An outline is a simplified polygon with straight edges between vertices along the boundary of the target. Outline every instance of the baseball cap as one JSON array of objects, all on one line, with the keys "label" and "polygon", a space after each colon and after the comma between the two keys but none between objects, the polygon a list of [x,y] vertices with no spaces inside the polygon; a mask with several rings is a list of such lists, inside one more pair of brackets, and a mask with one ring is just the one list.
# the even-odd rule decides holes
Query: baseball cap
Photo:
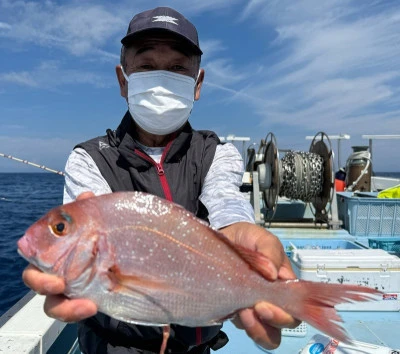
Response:
[{"label": "baseball cap", "polygon": [[171,32],[185,39],[193,48],[196,54],[201,55],[202,53],[199,44],[197,31],[194,25],[181,14],[172,8],[166,7],[158,7],[151,10],[145,11],[134,16],[130,22],[126,36],[120,42],[125,46],[129,46],[138,34],[141,34],[146,31],[157,30],[163,30]]}]

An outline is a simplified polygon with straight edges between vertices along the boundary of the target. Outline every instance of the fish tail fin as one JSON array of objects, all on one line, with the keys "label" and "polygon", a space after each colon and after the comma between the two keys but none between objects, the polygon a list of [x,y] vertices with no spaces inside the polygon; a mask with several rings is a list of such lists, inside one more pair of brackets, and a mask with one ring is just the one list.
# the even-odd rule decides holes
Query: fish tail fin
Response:
[{"label": "fish tail fin", "polygon": [[283,309],[294,317],[308,323],[319,330],[340,341],[347,343],[351,342],[345,330],[340,324],[342,321],[334,306],[341,303],[345,303],[363,301],[377,300],[382,293],[377,290],[356,285],[330,284],[299,280],[291,280],[280,283],[284,285],[284,295],[280,302]]}]

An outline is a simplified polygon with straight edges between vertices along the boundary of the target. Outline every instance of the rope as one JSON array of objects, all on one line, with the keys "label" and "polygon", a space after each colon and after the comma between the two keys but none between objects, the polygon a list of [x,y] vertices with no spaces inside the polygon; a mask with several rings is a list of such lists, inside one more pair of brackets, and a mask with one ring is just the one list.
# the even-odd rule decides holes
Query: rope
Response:
[{"label": "rope", "polygon": [[47,171],[50,172],[61,175],[65,175],[64,174],[62,171],[58,171],[47,167],[43,165],[39,165],[35,163],[25,160],[23,160],[13,156],[1,153],[0,152],[0,156],[5,157],[3,158],[8,158],[12,160],[30,165]]},{"label": "rope", "polygon": [[366,165],[362,171],[361,172],[359,176],[351,185],[346,187],[347,192],[348,191],[352,191],[353,189],[358,183],[364,175],[368,173],[368,169],[371,163],[371,155],[369,151],[364,150],[364,151],[355,152],[350,155],[346,162],[346,168],[345,166],[346,174],[346,180],[348,175],[349,167],[353,161],[359,160],[363,160],[366,161]]},{"label": "rope", "polygon": [[280,162],[281,166],[280,167],[281,174],[280,178],[281,182],[281,186],[279,192],[279,196],[291,199],[297,199],[306,202],[312,201],[312,198],[316,197],[322,192],[323,186],[323,158],[317,154],[309,152],[296,151],[288,151]]}]

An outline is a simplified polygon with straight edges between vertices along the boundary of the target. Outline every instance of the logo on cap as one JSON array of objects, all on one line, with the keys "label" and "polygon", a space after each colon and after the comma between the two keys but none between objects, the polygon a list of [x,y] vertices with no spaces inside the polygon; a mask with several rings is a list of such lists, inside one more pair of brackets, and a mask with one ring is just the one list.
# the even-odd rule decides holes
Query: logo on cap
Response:
[{"label": "logo on cap", "polygon": [[166,22],[171,23],[177,25],[178,25],[178,23],[174,21],[179,21],[177,20],[179,19],[168,16],[154,16],[152,22]]}]

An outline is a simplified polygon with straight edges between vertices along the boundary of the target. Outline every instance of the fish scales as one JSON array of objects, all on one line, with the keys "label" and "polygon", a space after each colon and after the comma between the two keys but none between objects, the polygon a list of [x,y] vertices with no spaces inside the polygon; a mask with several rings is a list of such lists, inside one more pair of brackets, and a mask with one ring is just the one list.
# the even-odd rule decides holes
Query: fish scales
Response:
[{"label": "fish scales", "polygon": [[[158,288],[148,290],[151,297],[159,299],[163,304],[163,319],[162,323],[169,323],[173,321],[184,321],[186,325],[197,326],[218,321],[235,310],[231,304],[235,303],[242,307],[246,307],[263,298],[262,294],[265,290],[265,281],[262,276],[250,270],[248,264],[230,247],[215,236],[215,232],[181,207],[150,195],[137,194],[130,199],[125,198],[109,204],[105,203],[102,211],[104,228],[112,224],[116,214],[126,220],[134,213],[134,225],[115,226],[107,232],[113,236],[109,241],[115,249],[116,261],[122,274],[129,274],[133,268],[136,277],[146,279],[163,280],[168,286],[160,292]],[[255,282],[249,288],[242,289],[244,280]],[[255,299],[254,294],[259,284],[259,296]],[[208,317],[211,310],[214,314],[213,318]],[[127,233],[134,235],[127,240]],[[242,290],[235,292],[235,287]],[[216,306],[220,311],[215,313]],[[176,289],[185,289],[177,292]]]},{"label": "fish scales", "polygon": [[72,298],[88,298],[96,303],[100,311],[120,320],[134,323],[159,326],[173,323],[188,326],[205,326],[221,322],[241,309],[254,306],[258,301],[268,301],[282,308],[296,318],[306,321],[330,335],[344,341],[348,339],[343,329],[336,322],[341,320],[334,308],[335,304],[351,301],[367,301],[380,293],[373,289],[358,286],[316,283],[303,281],[268,281],[263,275],[262,267],[264,256],[231,243],[224,235],[214,230],[180,206],[152,195],[138,192],[120,192],[81,200],[55,208],[28,229],[25,235],[18,242],[19,253],[30,262],[46,272],[64,277],[67,286],[66,295]]}]

